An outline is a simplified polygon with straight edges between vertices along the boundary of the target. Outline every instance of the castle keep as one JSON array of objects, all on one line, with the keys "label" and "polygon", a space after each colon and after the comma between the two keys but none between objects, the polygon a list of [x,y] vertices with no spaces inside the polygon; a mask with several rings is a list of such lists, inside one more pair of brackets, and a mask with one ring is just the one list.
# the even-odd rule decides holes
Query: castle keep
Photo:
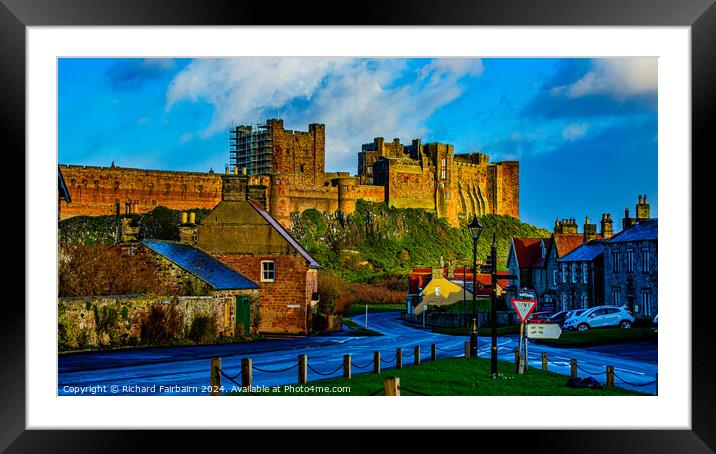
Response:
[{"label": "castle keep", "polygon": [[[402,208],[420,208],[434,212],[455,226],[474,215],[503,214],[519,217],[519,163],[515,161],[490,163],[485,153],[455,154],[452,145],[440,143],[425,143],[416,138],[410,145],[402,145],[398,139],[386,144],[383,138],[377,138],[371,143],[363,145],[358,155],[358,176],[352,176],[347,172],[325,172],[325,124],[310,124],[305,132],[284,129],[283,120],[271,119],[256,128],[244,125],[230,128],[230,163],[223,173],[244,176],[243,182],[249,198],[257,201],[284,226],[289,227],[291,213],[313,208],[319,211],[353,213],[358,198],[373,202],[385,202],[390,206]],[[147,212],[160,205],[179,210],[194,208],[213,208],[219,203],[229,181],[214,173],[161,171],[137,169],[60,165],[73,202],[61,208],[62,219],[79,215],[113,215],[117,201],[127,214]]]}]

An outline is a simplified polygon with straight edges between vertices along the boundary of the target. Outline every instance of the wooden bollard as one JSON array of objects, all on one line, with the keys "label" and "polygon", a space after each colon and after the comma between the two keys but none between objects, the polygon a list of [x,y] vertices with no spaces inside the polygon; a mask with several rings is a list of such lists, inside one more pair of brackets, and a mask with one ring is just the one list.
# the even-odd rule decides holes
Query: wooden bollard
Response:
[{"label": "wooden bollard", "polygon": [[436,361],[436,355],[437,357],[436,348],[436,344],[431,344],[431,361]]},{"label": "wooden bollard", "polygon": [[402,350],[401,348],[397,348],[396,351],[396,369],[402,369]]},{"label": "wooden bollard", "polygon": [[384,390],[386,396],[400,396],[400,377],[386,377],[384,380]]},{"label": "wooden bollard", "polygon": [[612,366],[606,366],[606,388],[610,388],[614,386],[614,367]]},{"label": "wooden bollard", "polygon": [[219,370],[221,369],[221,358],[215,358],[217,357],[211,359],[210,382],[210,396],[220,396],[221,378]]},{"label": "wooden bollard", "polygon": [[376,374],[380,374],[381,372],[381,356],[380,351],[376,351],[374,352],[373,365],[373,373]]},{"label": "wooden bollard", "polygon": [[351,355],[349,354],[345,354],[343,360],[343,378],[348,378],[350,379],[352,375],[351,372]]},{"label": "wooden bollard", "polygon": [[242,386],[247,387],[252,387],[252,358],[243,358],[241,367],[242,371],[241,376],[241,380]]},{"label": "wooden bollard", "polygon": [[571,372],[570,374],[572,378],[576,378],[577,376],[577,360],[575,359],[571,359]]},{"label": "wooden bollard", "polygon": [[415,346],[414,349],[414,364],[415,366],[419,366],[420,364],[420,346]]},{"label": "wooden bollard", "polygon": [[303,384],[307,383],[307,355],[303,354],[298,356],[298,383]]},{"label": "wooden bollard", "polygon": [[548,359],[547,354],[546,352],[542,352],[541,356],[542,360],[542,370],[544,371],[548,371]]},{"label": "wooden bollard", "polygon": [[470,348],[470,343],[469,341],[465,341],[465,358],[470,358],[471,349]]}]

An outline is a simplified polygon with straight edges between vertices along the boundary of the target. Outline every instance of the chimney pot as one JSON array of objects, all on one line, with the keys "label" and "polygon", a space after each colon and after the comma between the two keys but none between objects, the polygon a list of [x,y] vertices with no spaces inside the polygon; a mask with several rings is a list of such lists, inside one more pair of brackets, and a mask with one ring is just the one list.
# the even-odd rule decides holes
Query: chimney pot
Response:
[{"label": "chimney pot", "polygon": [[238,175],[239,171],[239,170],[238,166],[235,166],[234,169],[234,174],[237,175]]},{"label": "chimney pot", "polygon": [[244,165],[244,167],[242,167],[242,175],[245,175],[243,176],[247,175],[247,169]]},{"label": "chimney pot", "polygon": [[189,215],[189,223],[191,224],[195,224],[196,217],[195,216],[196,213],[194,212],[190,212]]},{"label": "chimney pot", "polygon": [[182,212],[181,215],[181,223],[183,224],[187,224],[187,214],[186,212]]}]

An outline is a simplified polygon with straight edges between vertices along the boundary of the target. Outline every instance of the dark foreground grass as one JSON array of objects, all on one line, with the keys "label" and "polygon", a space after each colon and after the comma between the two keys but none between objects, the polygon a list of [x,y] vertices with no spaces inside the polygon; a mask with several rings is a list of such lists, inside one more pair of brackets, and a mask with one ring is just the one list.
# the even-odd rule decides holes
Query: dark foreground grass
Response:
[{"label": "dark foreground grass", "polygon": [[[384,377],[389,376],[400,376],[401,396],[422,395],[447,396],[481,395],[492,396],[526,395],[555,396],[559,395],[618,396],[634,396],[643,394],[619,388],[603,389],[578,389],[566,387],[567,376],[531,368],[525,375],[515,375],[513,363],[499,362],[499,377],[491,378],[489,359],[448,358],[432,362],[425,362],[418,366],[407,366],[400,370],[392,369],[377,375],[370,373],[354,375],[352,379],[332,379],[309,382],[300,389],[298,385],[280,386],[258,394],[263,395],[341,395],[368,396],[380,390],[376,395],[383,395]],[[331,387],[346,387],[339,391]]]},{"label": "dark foreground grass", "polygon": [[618,343],[640,341],[656,341],[658,337],[657,333],[651,328],[632,328],[628,329],[614,328],[607,328],[603,329],[591,329],[587,331],[572,331],[562,333],[559,339],[553,340],[540,340],[537,342],[556,347],[577,347],[603,345],[614,343]]}]

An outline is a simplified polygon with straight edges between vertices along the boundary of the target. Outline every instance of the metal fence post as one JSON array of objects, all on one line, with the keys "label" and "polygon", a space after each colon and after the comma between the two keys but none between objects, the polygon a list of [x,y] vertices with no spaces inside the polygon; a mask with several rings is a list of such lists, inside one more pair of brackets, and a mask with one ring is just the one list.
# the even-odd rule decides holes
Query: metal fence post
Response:
[{"label": "metal fence post", "polygon": [[373,373],[376,374],[380,374],[381,372],[381,356],[380,351],[376,351],[374,352],[373,365]]},{"label": "metal fence post", "polygon": [[220,395],[221,379],[220,373],[221,365],[221,358],[215,357],[211,359],[210,368],[210,396],[216,396]]},{"label": "metal fence post", "polygon": [[307,355],[303,354],[298,356],[298,384],[305,384],[307,381]]},{"label": "metal fence post", "polygon": [[243,358],[242,361],[242,376],[241,374],[242,380],[242,386],[247,387],[252,387],[252,358]]},{"label": "metal fence post", "polygon": [[352,376],[351,365],[351,354],[345,354],[343,360],[343,378],[349,378],[349,380]]}]

